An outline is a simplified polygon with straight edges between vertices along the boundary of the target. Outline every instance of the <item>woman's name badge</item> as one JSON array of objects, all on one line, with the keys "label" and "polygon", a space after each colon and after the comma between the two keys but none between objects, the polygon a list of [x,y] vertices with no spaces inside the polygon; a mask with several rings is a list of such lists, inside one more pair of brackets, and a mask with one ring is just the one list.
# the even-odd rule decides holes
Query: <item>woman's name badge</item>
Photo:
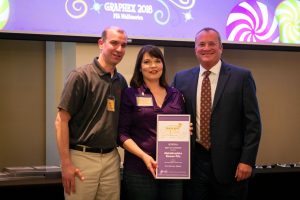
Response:
[{"label": "woman's name badge", "polygon": [[153,106],[153,103],[152,96],[148,95],[147,96],[143,95],[139,96],[136,96],[137,106],[141,106],[139,107],[146,106]]},{"label": "woman's name badge", "polygon": [[107,102],[107,111],[114,112],[115,110],[115,98],[113,96],[109,96],[111,97],[108,97]]}]

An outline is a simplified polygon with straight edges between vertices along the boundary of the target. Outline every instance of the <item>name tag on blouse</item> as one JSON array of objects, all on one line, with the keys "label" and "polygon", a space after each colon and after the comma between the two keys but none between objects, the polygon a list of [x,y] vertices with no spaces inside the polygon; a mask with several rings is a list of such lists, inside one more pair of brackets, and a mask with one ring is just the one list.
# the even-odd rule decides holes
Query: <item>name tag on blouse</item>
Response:
[{"label": "name tag on blouse", "polygon": [[153,106],[153,102],[152,97],[151,95],[138,95],[137,97],[136,95],[137,106],[141,107],[146,106]]}]

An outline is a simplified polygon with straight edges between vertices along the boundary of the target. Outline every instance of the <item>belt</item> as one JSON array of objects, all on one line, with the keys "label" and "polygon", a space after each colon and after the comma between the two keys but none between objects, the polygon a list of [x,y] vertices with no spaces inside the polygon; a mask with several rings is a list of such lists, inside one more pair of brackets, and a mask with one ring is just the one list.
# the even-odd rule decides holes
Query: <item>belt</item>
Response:
[{"label": "belt", "polygon": [[113,148],[97,148],[85,146],[79,145],[70,145],[70,149],[76,150],[79,151],[86,152],[99,153],[104,154],[112,152],[115,149]]}]

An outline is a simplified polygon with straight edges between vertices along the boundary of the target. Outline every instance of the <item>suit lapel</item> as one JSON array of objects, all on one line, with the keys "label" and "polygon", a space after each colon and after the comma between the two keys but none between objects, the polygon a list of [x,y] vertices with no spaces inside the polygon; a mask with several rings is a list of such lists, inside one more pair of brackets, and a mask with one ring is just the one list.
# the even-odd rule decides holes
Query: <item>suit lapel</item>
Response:
[{"label": "suit lapel", "polygon": [[226,84],[229,79],[230,75],[230,69],[226,64],[222,62],[220,73],[214,98],[213,103],[212,112],[213,112],[223,92]]},{"label": "suit lapel", "polygon": [[196,109],[196,105],[197,91],[198,81],[200,69],[199,65],[197,68],[196,66],[192,72],[192,76],[190,78],[191,88],[190,86],[191,92],[190,94],[192,94],[191,99],[193,116],[196,116],[196,112],[195,114]]}]

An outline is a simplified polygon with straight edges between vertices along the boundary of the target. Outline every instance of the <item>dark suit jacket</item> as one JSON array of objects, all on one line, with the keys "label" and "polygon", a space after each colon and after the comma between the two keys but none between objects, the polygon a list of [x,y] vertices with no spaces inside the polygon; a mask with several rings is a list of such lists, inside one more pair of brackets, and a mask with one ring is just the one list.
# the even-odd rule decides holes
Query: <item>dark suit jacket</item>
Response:
[{"label": "dark suit jacket", "polygon": [[[254,166],[258,150],[261,133],[261,123],[259,109],[256,94],[256,87],[251,73],[249,70],[241,68],[222,62],[219,78],[213,102],[211,121],[210,125],[211,129],[211,158],[214,172],[217,179],[220,183],[229,183],[233,181],[236,169],[239,162]],[[194,132],[192,136],[192,153],[195,146],[196,130],[196,98],[198,79],[200,68],[197,66],[193,68],[179,72],[175,76],[172,85],[177,88],[183,93],[186,103],[186,110],[191,116],[192,122],[194,126]]]}]

